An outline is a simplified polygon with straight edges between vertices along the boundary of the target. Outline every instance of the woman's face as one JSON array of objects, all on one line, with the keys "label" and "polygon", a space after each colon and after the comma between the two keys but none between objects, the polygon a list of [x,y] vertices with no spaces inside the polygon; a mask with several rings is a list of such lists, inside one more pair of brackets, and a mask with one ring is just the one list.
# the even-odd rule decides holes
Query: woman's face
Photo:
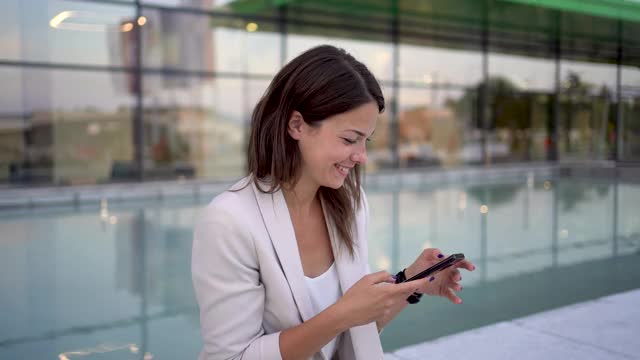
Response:
[{"label": "woman's face", "polygon": [[367,160],[366,143],[375,130],[378,114],[378,105],[372,101],[347,112],[335,115],[320,122],[320,126],[312,127],[302,121],[299,113],[295,112],[289,123],[289,134],[298,141],[302,159],[301,180],[313,185],[329,187],[336,189],[341,187],[345,180],[356,164],[364,164]]}]

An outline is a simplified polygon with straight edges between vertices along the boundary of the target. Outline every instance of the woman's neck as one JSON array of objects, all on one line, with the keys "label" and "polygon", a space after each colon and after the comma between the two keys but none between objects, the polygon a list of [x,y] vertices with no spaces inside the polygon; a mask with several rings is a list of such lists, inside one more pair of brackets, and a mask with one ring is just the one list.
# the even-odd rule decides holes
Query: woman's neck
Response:
[{"label": "woman's neck", "polygon": [[306,216],[312,213],[314,207],[319,204],[318,193],[319,187],[302,178],[300,178],[298,182],[293,187],[289,185],[283,186],[283,193],[289,210],[299,215]]}]

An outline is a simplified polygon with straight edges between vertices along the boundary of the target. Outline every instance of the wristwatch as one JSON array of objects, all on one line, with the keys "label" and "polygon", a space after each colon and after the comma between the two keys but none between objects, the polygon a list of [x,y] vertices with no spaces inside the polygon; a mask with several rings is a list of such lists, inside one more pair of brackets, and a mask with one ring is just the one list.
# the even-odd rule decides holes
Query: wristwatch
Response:
[{"label": "wristwatch", "polygon": [[[406,299],[409,304],[415,304],[419,302],[423,294],[421,293],[415,292]],[[406,278],[405,272],[406,268],[396,274],[395,277],[396,278],[395,282],[396,284],[404,282]]]}]

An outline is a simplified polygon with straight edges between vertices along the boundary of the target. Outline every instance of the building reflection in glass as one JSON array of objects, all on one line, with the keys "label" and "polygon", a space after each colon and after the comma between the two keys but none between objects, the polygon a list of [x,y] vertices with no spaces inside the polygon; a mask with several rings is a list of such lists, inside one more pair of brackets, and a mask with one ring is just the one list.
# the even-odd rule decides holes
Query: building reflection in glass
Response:
[{"label": "building reflection in glass", "polygon": [[282,4],[263,1],[156,0],[133,2],[46,0],[21,1],[9,0],[0,4],[0,21],[7,27],[0,39],[0,84],[0,103],[0,182],[11,185],[103,183],[107,182],[191,178],[225,180],[241,175],[251,110],[278,69],[295,56],[316,44],[327,43],[342,47],[364,62],[382,83],[388,106],[379,121],[367,171],[373,173],[389,168],[441,167],[537,161],[638,160],[640,79],[636,22],[507,1],[483,3],[466,0],[381,3],[370,8],[341,2],[295,1]]}]

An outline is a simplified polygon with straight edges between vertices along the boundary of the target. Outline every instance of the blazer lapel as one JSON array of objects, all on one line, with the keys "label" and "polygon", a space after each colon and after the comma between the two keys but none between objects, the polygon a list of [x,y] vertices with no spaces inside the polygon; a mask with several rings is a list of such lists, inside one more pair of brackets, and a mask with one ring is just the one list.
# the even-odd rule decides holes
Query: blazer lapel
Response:
[{"label": "blazer lapel", "polygon": [[287,205],[281,190],[271,194],[267,194],[260,191],[252,181],[251,185],[254,191],[263,220],[270,237],[298,309],[300,315],[303,322],[309,320],[313,315],[313,311],[305,281],[303,269],[293,227]]},{"label": "blazer lapel", "polygon": [[321,197],[322,208],[331,242],[341,287],[343,294],[356,282],[364,275],[364,265],[357,256],[358,252],[355,248],[355,260],[350,257],[346,248],[340,241],[339,236],[336,230],[335,225],[328,215],[325,209],[325,202]]},{"label": "blazer lapel", "polygon": [[[361,252],[356,248],[354,252],[355,257],[352,259],[349,255],[347,249],[342,245],[334,224],[330,219],[325,209],[325,204],[321,198],[324,215],[331,241],[342,292],[343,294],[366,274],[366,266],[367,258],[361,258],[358,256]],[[379,338],[376,323],[373,322],[368,324],[351,328],[349,332],[353,348],[355,359],[382,359],[384,355]],[[367,241],[367,239],[361,239],[361,241]]]}]

